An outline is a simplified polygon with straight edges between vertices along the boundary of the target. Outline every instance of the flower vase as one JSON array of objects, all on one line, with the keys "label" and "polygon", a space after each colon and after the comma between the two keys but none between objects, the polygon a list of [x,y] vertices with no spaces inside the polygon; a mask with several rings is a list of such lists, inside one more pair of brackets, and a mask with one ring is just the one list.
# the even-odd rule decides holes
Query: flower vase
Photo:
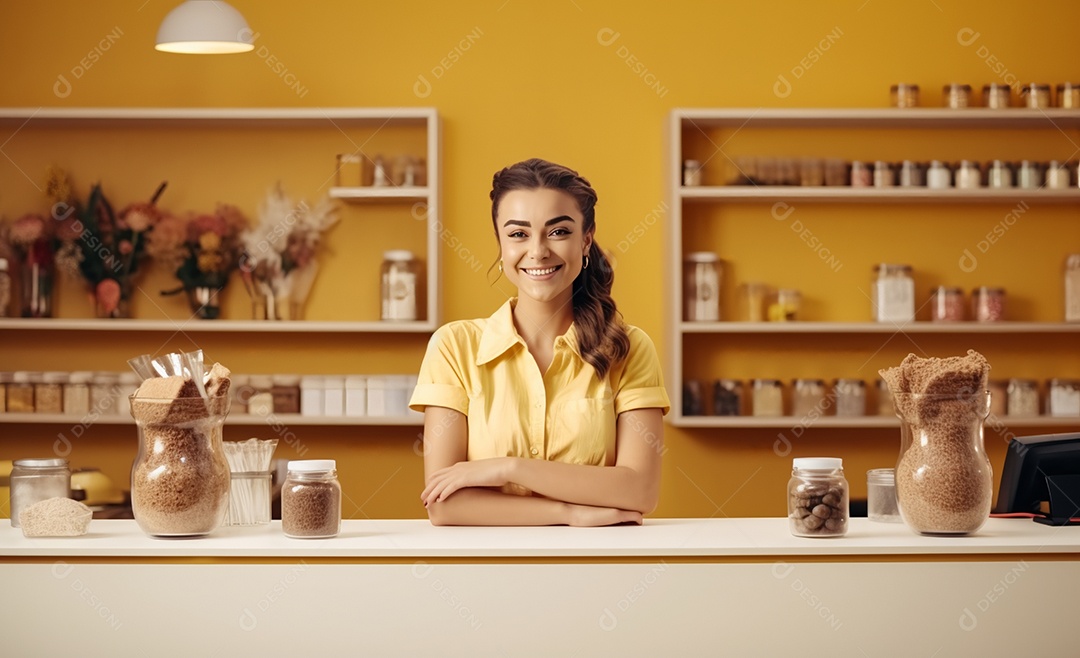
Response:
[{"label": "flower vase", "polygon": [[130,283],[113,279],[104,279],[96,285],[92,296],[95,309],[96,318],[109,319],[124,319],[131,318],[130,289]]},{"label": "flower vase", "polygon": [[47,240],[38,240],[29,246],[19,272],[20,280],[21,316],[31,318],[51,318],[53,311],[52,296],[54,273],[54,264],[52,248]]},{"label": "flower vase", "polygon": [[200,319],[214,320],[220,318],[220,311],[219,298],[222,288],[209,286],[196,286],[185,289],[186,290],[193,314]]},{"label": "flower vase", "polygon": [[961,535],[973,533],[983,525],[990,513],[993,486],[991,465],[984,448],[983,425],[989,410],[989,393],[982,391],[974,394],[945,395],[897,393],[893,396],[897,415],[901,421],[901,451],[895,473],[895,482],[900,513],[905,523],[917,533],[929,535]]}]

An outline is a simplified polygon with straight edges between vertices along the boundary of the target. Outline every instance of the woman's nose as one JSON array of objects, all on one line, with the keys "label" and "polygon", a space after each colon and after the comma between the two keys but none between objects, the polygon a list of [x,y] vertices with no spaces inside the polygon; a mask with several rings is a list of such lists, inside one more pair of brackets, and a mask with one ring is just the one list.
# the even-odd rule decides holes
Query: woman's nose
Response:
[{"label": "woman's nose", "polygon": [[542,238],[536,238],[530,246],[529,252],[530,256],[538,260],[542,260],[548,256],[550,252],[546,241]]}]

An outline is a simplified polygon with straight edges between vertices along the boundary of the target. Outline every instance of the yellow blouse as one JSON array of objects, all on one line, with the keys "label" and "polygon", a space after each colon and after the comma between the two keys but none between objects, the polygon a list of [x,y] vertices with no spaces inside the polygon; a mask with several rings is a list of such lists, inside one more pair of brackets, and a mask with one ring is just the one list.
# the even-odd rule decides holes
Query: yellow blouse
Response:
[{"label": "yellow blouse", "polygon": [[447,407],[468,416],[468,460],[506,456],[534,458],[588,465],[614,465],[617,416],[626,411],[642,408],[662,408],[664,415],[671,409],[655,347],[645,332],[629,325],[630,352],[624,362],[611,368],[603,381],[596,377],[595,369],[579,356],[574,325],[555,340],[553,360],[547,372],[542,374],[512,322],[512,308],[516,300],[509,300],[489,318],[452,322],[439,328],[430,340],[409,407],[420,412],[428,406]]}]

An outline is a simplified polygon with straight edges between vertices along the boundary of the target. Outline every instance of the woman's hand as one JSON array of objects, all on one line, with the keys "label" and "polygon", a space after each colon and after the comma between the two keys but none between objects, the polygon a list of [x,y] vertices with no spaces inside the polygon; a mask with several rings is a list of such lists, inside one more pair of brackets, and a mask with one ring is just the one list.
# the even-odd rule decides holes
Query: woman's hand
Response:
[{"label": "woman's hand", "polygon": [[590,527],[614,525],[624,523],[642,524],[642,514],[636,511],[572,504],[568,504],[568,515],[567,524],[571,526]]},{"label": "woman's hand", "polygon": [[508,483],[513,457],[500,457],[473,461],[463,461],[434,472],[428,480],[427,485],[420,496],[425,507],[433,503],[442,501],[460,489],[470,487],[500,487]]}]

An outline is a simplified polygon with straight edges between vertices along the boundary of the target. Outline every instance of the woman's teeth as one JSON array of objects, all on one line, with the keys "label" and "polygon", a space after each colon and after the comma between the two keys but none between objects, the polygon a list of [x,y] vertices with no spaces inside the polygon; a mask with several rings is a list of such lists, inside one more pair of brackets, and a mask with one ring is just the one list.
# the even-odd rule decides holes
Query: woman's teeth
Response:
[{"label": "woman's teeth", "polygon": [[555,272],[558,268],[558,266],[542,269],[523,269],[526,273],[532,276],[543,276]]}]

